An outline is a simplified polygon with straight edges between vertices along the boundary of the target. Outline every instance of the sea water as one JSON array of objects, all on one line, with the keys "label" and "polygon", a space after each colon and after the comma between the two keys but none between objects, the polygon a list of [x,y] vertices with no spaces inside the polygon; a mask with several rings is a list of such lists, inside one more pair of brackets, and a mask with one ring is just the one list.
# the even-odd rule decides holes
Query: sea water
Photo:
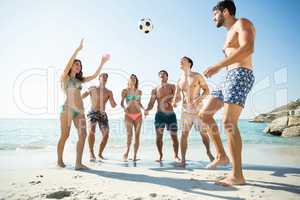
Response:
[{"label": "sea water", "polygon": [[[36,156],[34,160],[39,159],[46,163],[48,162],[55,163],[56,157],[56,146],[60,136],[60,125],[59,120],[47,119],[0,119],[0,157],[2,164],[4,161],[7,169],[14,165],[19,166],[21,161],[17,160],[27,160],[23,162],[33,161],[33,157]],[[251,123],[246,120],[239,120],[239,126],[243,143],[243,160],[248,163],[253,164],[258,164],[260,163],[273,165],[278,164],[293,166],[300,165],[299,155],[300,149],[300,137],[290,138],[278,137],[263,133],[263,129],[267,126],[263,123]],[[124,123],[124,119],[109,119],[110,135],[104,154],[108,159],[121,160],[126,147],[126,131]],[[156,147],[154,121],[150,119],[143,120],[140,139],[140,147],[138,157],[148,162],[155,160],[158,157]],[[189,144],[187,154],[187,159],[192,160],[203,160],[208,162],[204,145],[203,144],[200,135],[193,127],[189,136]],[[78,137],[75,127],[72,125],[69,138],[66,144],[65,153],[70,156],[71,160],[75,158],[75,147]],[[173,152],[172,143],[168,131],[164,131],[164,159],[169,160],[173,160]],[[95,155],[98,152],[101,135],[97,127],[96,132]],[[226,136],[219,120],[217,122],[220,127],[222,140],[226,148],[227,141]],[[88,143],[86,143],[84,155],[85,161],[89,159]],[[214,154],[216,152],[211,141],[211,148]],[[181,130],[179,126],[178,137],[180,141]]]}]

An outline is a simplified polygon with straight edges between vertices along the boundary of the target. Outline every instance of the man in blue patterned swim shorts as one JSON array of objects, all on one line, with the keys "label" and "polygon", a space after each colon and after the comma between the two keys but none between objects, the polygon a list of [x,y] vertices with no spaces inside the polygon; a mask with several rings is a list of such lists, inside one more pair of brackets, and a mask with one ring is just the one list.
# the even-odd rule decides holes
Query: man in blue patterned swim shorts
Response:
[{"label": "man in blue patterned swim shorts", "polygon": [[102,139],[99,146],[99,151],[98,156],[100,160],[104,159],[102,155],[107,143],[109,136],[109,128],[108,117],[105,111],[106,109],[106,103],[110,102],[112,108],[116,107],[116,103],[113,96],[113,92],[105,87],[108,79],[108,73],[103,73],[99,75],[99,86],[91,86],[88,91],[84,92],[82,95],[83,99],[90,95],[91,108],[87,116],[88,120],[89,130],[88,140],[90,152],[90,161],[94,162],[96,159],[94,152],[95,137],[96,125],[98,124],[100,130],[102,134]]},{"label": "man in blue patterned swim shorts", "polygon": [[256,31],[253,25],[248,19],[235,17],[236,8],[234,2],[231,0],[221,0],[213,9],[213,19],[217,27],[224,27],[228,30],[223,51],[226,57],[218,63],[208,68],[203,72],[206,77],[210,77],[218,73],[223,67],[228,70],[226,78],[221,87],[212,91],[208,100],[199,113],[199,116],[205,125],[209,134],[215,145],[217,154],[214,161],[209,164],[206,168],[213,169],[220,165],[225,165],[229,163],[229,160],[225,152],[220,136],[217,124],[214,118],[214,114],[223,107],[224,111],[222,120],[225,131],[227,135],[228,141],[229,152],[231,156],[232,172],[223,179],[216,182],[224,186],[241,185],[245,184],[245,179],[242,170],[242,160],[241,156],[242,148],[242,143],[238,125],[238,121],[245,104],[246,98],[252,87],[254,82],[252,56],[254,49],[254,44]]}]

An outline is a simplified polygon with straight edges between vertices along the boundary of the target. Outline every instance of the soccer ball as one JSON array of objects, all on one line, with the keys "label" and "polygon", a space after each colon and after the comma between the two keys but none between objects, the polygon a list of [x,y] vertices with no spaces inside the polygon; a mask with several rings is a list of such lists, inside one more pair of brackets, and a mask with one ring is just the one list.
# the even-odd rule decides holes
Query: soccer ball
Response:
[{"label": "soccer ball", "polygon": [[153,30],[153,26],[152,22],[150,18],[142,18],[139,23],[139,27],[140,31],[141,31],[147,34],[148,33]]}]

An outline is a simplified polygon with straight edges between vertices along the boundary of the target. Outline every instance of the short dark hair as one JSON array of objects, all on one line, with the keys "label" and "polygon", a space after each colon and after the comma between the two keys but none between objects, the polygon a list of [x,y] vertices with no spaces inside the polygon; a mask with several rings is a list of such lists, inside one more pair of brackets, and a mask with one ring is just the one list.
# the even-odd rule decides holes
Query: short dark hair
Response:
[{"label": "short dark hair", "polygon": [[165,70],[160,70],[158,74],[159,75],[161,73],[165,73],[167,76],[168,78],[168,72]]},{"label": "short dark hair", "polygon": [[194,67],[193,66],[193,60],[190,58],[186,56],[182,57],[186,59],[187,59],[190,64],[190,68]]},{"label": "short dark hair", "polygon": [[106,73],[101,73],[99,76],[99,78],[103,76],[109,77],[108,76],[108,74]]},{"label": "short dark hair", "polygon": [[213,7],[213,11],[214,11],[218,10],[222,12],[223,12],[226,8],[231,16],[235,16],[236,12],[236,8],[235,4],[233,0],[222,0],[218,2],[217,5]]}]

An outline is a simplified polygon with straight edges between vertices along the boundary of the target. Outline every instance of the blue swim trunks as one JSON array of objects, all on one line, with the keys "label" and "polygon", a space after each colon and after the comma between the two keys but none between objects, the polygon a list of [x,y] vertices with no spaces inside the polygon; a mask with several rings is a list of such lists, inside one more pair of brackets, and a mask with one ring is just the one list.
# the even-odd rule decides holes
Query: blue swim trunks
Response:
[{"label": "blue swim trunks", "polygon": [[175,112],[164,112],[158,111],[155,116],[155,120],[154,125],[155,123],[155,128],[162,128],[164,129],[166,125],[168,131],[178,132],[178,127],[177,120]]},{"label": "blue swim trunks", "polygon": [[253,73],[253,71],[249,69],[241,67],[240,67],[228,71],[225,81],[222,85],[221,87],[217,88],[211,92],[211,95],[218,98],[225,103],[236,104],[241,105],[239,106],[244,107],[246,99],[246,98],[252,87],[255,80]]}]

